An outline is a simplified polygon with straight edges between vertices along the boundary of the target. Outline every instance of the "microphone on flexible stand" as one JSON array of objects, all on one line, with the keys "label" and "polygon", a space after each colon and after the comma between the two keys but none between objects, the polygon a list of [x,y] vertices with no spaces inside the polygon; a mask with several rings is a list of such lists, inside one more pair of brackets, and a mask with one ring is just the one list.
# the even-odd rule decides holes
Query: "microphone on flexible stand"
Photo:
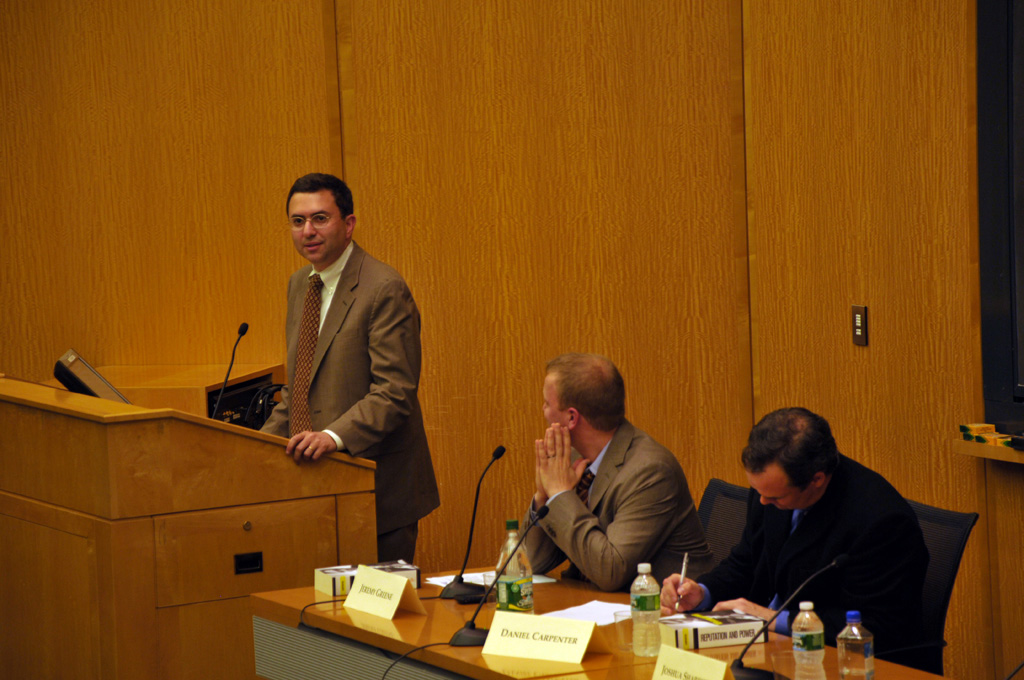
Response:
[{"label": "microphone on flexible stand", "polygon": [[842,568],[849,560],[848,554],[844,553],[835,557],[831,562],[808,577],[781,605],[774,615],[770,617],[744,647],[739,657],[732,662],[731,667],[734,680],[770,680],[774,679],[774,673],[769,670],[749,668],[744,667],[742,659],[753,643],[767,630],[770,625],[779,615],[809,583],[823,573],[834,568]]},{"label": "microphone on flexible stand", "polygon": [[226,388],[235,357],[235,352],[241,339],[247,332],[249,327],[248,324],[243,322],[238,329],[238,336],[233,347],[230,361],[225,378],[210,416],[211,419],[216,419],[217,412],[219,408],[220,402]]},{"label": "microphone on flexible stand", "polygon": [[475,621],[483,605],[497,584],[499,579],[533,527],[548,514],[549,508],[545,505],[536,511],[534,520],[529,524],[520,537],[515,549],[511,551],[508,557],[495,574],[495,578],[485,592],[478,606],[470,620],[465,623],[464,627],[455,633],[449,642],[450,646],[484,646],[489,630],[475,627]]},{"label": "microphone on flexible stand", "polygon": [[503,456],[506,450],[504,446],[498,446],[492,454],[492,458],[479,478],[474,503],[466,553],[462,567],[458,575],[448,584],[444,587],[440,595],[441,599],[457,599],[462,603],[470,603],[476,601],[475,597],[483,597],[485,586],[465,582],[463,576],[469,559],[482,480],[493,463]]}]

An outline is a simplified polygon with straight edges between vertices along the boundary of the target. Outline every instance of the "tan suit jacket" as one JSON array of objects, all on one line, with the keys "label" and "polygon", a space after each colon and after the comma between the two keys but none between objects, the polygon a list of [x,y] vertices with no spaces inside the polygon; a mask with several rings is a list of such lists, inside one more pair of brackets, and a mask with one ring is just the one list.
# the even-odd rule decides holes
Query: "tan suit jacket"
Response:
[{"label": "tan suit jacket", "polygon": [[[328,429],[337,434],[350,454],[376,461],[377,534],[382,534],[419,520],[441,504],[417,396],[421,359],[419,313],[410,291],[398,272],[355,245],[343,271],[319,335],[312,364],[309,403],[313,431]],[[289,413],[300,322],[311,266],[306,266],[292,275],[288,285],[287,342],[288,386],[282,390],[282,399],[261,430],[287,437]]]},{"label": "tan suit jacket", "polygon": [[712,557],[680,464],[671,452],[627,421],[614,433],[590,491],[589,508],[570,490],[550,500],[548,514],[528,536],[525,543],[532,568],[539,573],[548,572],[567,558],[586,578],[605,591],[626,590],[636,576],[638,563],[651,562],[653,574],[659,583],[670,574],[680,570],[683,553],[690,552],[689,574],[695,577],[711,567]]}]

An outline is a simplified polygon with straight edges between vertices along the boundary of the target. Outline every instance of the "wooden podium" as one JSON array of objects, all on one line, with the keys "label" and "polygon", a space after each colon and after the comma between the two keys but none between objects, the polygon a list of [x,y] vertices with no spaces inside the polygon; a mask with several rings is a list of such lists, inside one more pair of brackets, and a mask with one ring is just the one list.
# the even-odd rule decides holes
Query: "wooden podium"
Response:
[{"label": "wooden podium", "polygon": [[9,678],[253,678],[254,668],[249,593],[312,585],[315,567],[376,560],[373,463],[338,453],[301,467],[283,454],[284,439],[168,409],[150,410],[0,377],[0,667]]}]

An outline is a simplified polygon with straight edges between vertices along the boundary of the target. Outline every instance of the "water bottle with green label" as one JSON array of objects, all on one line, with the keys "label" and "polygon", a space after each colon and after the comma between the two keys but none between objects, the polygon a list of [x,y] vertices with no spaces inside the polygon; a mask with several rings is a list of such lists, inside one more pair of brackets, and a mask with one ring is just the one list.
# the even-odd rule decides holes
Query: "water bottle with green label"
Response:
[{"label": "water bottle with green label", "polygon": [[813,602],[805,601],[800,603],[800,611],[791,626],[793,651],[795,660],[798,665],[821,665],[824,658],[824,630],[823,623],[813,610]]},{"label": "water bottle with green label", "polygon": [[660,616],[660,589],[657,582],[650,574],[651,568],[649,563],[639,563],[638,574],[631,587],[630,592],[633,632],[633,650],[635,655],[649,657],[658,656],[661,644],[658,620]]},{"label": "water bottle with green label", "polygon": [[[518,531],[518,520],[512,519],[506,521],[507,536],[500,553],[496,569],[500,569],[508,561],[505,571],[499,574],[497,580],[497,609],[507,611],[533,613],[533,591],[532,570],[524,547],[515,548],[519,540]],[[515,551],[511,560],[507,559]]]}]

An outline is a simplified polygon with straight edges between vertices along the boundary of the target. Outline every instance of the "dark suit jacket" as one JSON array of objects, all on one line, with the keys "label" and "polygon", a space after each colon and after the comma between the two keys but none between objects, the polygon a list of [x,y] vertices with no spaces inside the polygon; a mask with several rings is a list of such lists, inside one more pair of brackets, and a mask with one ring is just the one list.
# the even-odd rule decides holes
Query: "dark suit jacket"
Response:
[{"label": "dark suit jacket", "polygon": [[690,574],[702,574],[709,566],[712,558],[680,464],[672,453],[627,421],[614,433],[590,491],[588,509],[571,490],[549,501],[549,513],[527,537],[525,543],[532,568],[539,573],[547,572],[568,558],[592,583],[607,591],[627,589],[637,574],[637,564],[650,561],[653,574],[659,581],[680,569],[683,553],[690,552]]},{"label": "dark suit jacket", "polygon": [[922,587],[929,557],[915,512],[881,475],[842,455],[823,497],[810,508],[790,537],[791,512],[760,504],[759,495],[752,489],[748,498],[747,522],[741,541],[718,567],[698,580],[708,587],[714,602],[742,597],[766,606],[777,592],[783,600],[813,573],[844,553],[850,557],[845,567],[827,572],[809,585],[790,607],[792,622],[800,600],[811,600],[825,627],[826,640],[831,644],[844,626],[846,610],[861,610],[864,626],[874,634],[878,652],[915,643],[920,628]]},{"label": "dark suit jacket", "polygon": [[[355,245],[343,271],[319,335],[312,366],[309,399],[312,426],[315,431],[328,429],[338,434],[349,454],[375,460],[377,532],[382,534],[421,519],[439,505],[439,495],[417,396],[421,357],[419,312],[409,289],[399,273]],[[306,266],[292,275],[288,285],[287,342],[288,385],[282,392],[282,399],[261,430],[286,437],[300,322],[311,266]]]}]

